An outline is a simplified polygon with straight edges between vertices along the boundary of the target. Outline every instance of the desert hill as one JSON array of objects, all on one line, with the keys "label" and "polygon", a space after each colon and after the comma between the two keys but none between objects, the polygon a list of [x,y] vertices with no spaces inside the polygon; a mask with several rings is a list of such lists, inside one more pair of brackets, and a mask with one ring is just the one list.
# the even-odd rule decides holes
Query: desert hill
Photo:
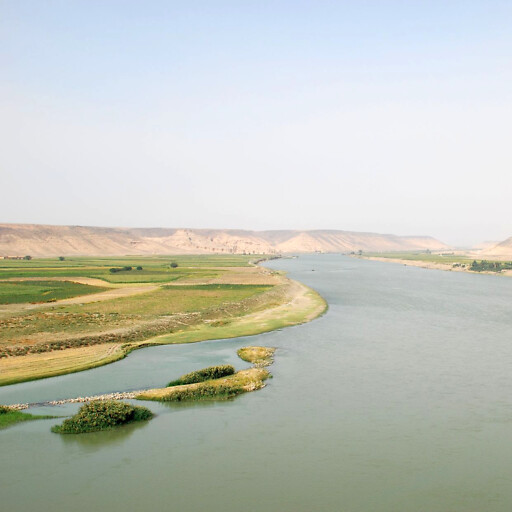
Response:
[{"label": "desert hill", "polygon": [[423,236],[401,236],[386,234],[364,233],[334,230],[295,231],[291,230],[271,231],[258,231],[202,229],[140,228],[118,228],[24,224],[0,224],[0,256],[19,256],[30,255],[36,257],[68,256],[77,255],[105,255],[194,254],[222,253],[233,254],[247,253],[264,254],[326,252],[375,251],[440,250],[447,248],[445,244],[431,237]]},{"label": "desert hill", "polygon": [[503,241],[485,249],[480,253],[480,256],[484,257],[493,257],[501,259],[512,259],[512,237],[511,237]]}]

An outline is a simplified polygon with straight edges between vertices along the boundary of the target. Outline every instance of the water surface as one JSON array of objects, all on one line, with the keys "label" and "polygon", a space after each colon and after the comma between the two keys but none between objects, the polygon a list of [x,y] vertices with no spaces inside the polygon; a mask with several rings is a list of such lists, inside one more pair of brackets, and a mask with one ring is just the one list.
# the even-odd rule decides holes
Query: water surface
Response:
[{"label": "water surface", "polygon": [[[236,349],[249,343],[278,347],[268,387],[227,402],[176,406],[148,403],[157,416],[147,424],[80,436],[59,436],[48,431],[55,420],[29,422],[0,432],[2,463],[0,467],[1,504],[6,510],[77,511],[127,511],[150,510],[286,512],[339,511],[509,512],[512,508],[512,445],[510,441],[512,429],[512,279],[498,276],[443,272],[332,255],[319,255],[269,262],[268,266],[289,271],[289,275],[317,289],[329,302],[328,314],[308,324],[249,338],[143,349],[112,365],[72,375],[0,388],[0,403],[40,401],[55,398],[161,385],[182,373],[212,364],[235,363],[239,369],[244,366],[236,357]],[[77,405],[50,408],[56,414],[73,412]]]}]

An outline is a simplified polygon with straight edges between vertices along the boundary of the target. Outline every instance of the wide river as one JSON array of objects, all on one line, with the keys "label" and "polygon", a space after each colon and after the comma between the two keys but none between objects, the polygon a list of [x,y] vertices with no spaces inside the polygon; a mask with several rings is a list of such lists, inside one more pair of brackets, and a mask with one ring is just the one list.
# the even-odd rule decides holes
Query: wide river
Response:
[{"label": "wide river", "polygon": [[[267,263],[318,290],[330,304],[326,315],[308,324],[244,339],[218,341],[141,350],[112,365],[72,375],[0,388],[0,403],[28,402],[163,385],[180,374],[212,364],[231,363],[245,367],[236,357],[236,349],[249,343],[277,347],[272,379],[263,390],[225,402],[184,405],[148,404],[157,415],[149,422],[112,431],[76,436],[62,436],[49,432],[56,419],[28,422],[0,431],[0,509],[8,511],[91,511],[328,512],[511,512],[512,503],[512,279],[498,276],[437,271],[386,263],[359,260],[337,255],[314,255]],[[37,408],[32,411],[65,414],[77,410],[77,405]]]}]

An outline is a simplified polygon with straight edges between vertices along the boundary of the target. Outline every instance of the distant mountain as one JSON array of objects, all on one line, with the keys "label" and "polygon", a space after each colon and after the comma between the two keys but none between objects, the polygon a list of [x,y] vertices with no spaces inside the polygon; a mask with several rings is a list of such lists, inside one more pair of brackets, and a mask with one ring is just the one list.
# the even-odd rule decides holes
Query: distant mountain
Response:
[{"label": "distant mountain", "polygon": [[331,230],[296,231],[291,230],[275,231],[257,231],[206,229],[134,228],[116,228],[73,226],[62,226],[27,224],[0,224],[0,256],[25,256],[44,257],[82,255],[138,255],[161,254],[240,254],[244,253],[265,254],[327,252],[376,251],[441,250],[448,248],[445,244],[431,237],[423,236],[401,236],[386,234],[365,233]]},{"label": "distant mountain", "polygon": [[512,237],[511,237],[503,241],[485,249],[480,253],[481,256],[490,257],[497,257],[501,259],[508,259],[508,258],[512,259]]}]

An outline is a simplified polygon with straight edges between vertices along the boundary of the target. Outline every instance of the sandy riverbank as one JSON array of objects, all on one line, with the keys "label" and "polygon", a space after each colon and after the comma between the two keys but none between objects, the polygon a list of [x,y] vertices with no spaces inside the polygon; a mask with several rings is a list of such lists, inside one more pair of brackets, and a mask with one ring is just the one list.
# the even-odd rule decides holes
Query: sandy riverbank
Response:
[{"label": "sandy riverbank", "polygon": [[[475,272],[466,267],[454,267],[453,264],[416,260],[409,260],[397,258],[378,257],[370,256],[355,256],[356,258],[385,262],[389,262],[429,269],[459,272],[464,272],[480,274],[487,274],[498,275],[494,272],[483,271],[481,272]],[[512,270],[505,270],[497,274],[499,275],[512,276]]]}]

